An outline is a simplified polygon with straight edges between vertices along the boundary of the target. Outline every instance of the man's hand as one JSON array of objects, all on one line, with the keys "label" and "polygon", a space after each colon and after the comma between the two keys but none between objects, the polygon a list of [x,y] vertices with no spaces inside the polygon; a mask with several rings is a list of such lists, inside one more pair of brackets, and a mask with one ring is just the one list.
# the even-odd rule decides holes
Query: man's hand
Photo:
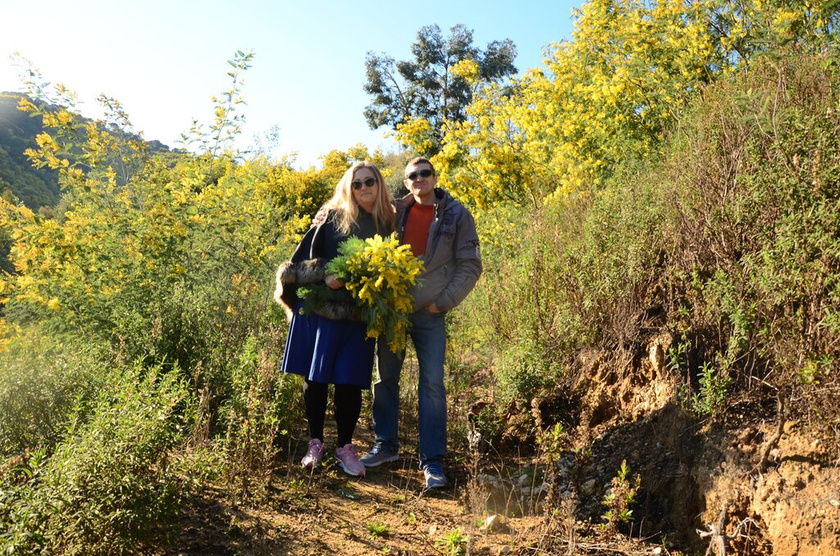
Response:
[{"label": "man's hand", "polygon": [[328,214],[328,210],[323,207],[322,206],[316,214],[312,221],[311,226],[314,227],[319,226],[325,222],[327,218]]},{"label": "man's hand", "polygon": [[426,310],[431,313],[440,313],[442,312],[437,306],[434,302],[432,304],[426,307]]},{"label": "man's hand", "polygon": [[325,277],[325,282],[330,289],[337,290],[343,288],[345,285],[345,283],[337,279],[337,275],[329,275]]}]

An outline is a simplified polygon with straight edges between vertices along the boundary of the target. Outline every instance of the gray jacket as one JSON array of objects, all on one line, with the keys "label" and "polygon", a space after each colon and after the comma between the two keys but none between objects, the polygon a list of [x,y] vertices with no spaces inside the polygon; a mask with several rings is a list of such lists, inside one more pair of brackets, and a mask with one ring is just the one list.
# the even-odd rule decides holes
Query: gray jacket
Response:
[{"label": "gray jacket", "polygon": [[[448,311],[459,305],[472,289],[477,281],[482,271],[479,242],[474,220],[469,210],[442,188],[436,188],[434,217],[430,227],[425,255],[421,257],[425,265],[425,271],[418,277],[418,283],[413,290],[415,310],[426,307],[434,303],[442,311]],[[397,235],[402,241],[409,212],[416,201],[410,194],[397,201]]]}]

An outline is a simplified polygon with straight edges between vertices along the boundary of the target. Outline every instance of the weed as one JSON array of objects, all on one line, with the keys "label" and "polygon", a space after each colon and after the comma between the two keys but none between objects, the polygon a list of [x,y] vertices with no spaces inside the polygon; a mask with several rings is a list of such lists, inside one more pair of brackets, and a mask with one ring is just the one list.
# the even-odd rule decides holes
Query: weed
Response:
[{"label": "weed", "polygon": [[730,384],[730,380],[727,374],[723,372],[715,370],[708,362],[704,362],[702,366],[699,378],[699,392],[690,397],[690,409],[696,414],[702,416],[713,416],[723,409],[726,403],[728,390]]},{"label": "weed", "polygon": [[462,534],[460,528],[456,528],[442,538],[438,540],[437,545],[448,554],[452,556],[460,556],[466,554],[467,545],[469,537]]},{"label": "weed", "polygon": [[232,393],[221,409],[221,418],[226,427],[221,445],[225,460],[227,484],[236,494],[263,496],[271,479],[276,453],[277,438],[284,433],[284,425],[289,425],[283,418],[297,389],[290,387],[290,381],[276,379],[276,364],[269,355],[273,350],[271,345],[263,346],[253,337],[247,340],[241,351],[239,362],[232,370],[230,378]]},{"label": "weed", "polygon": [[[557,488],[559,481],[557,475],[557,463],[561,458],[563,449],[569,445],[568,434],[561,423],[557,423],[543,431],[540,427],[542,418],[538,405],[534,403],[532,410],[538,427],[537,442],[539,448],[538,457],[540,462],[545,470],[544,484],[550,485],[544,506],[546,510],[557,506],[559,502]],[[536,510],[536,500],[531,500],[535,507],[532,509]]]},{"label": "weed", "polygon": [[64,344],[57,338],[50,338],[41,327],[31,326],[26,329],[25,336],[10,342],[7,353],[0,355],[0,450],[0,457],[20,454],[39,446],[47,447],[51,451],[66,433],[68,422],[75,418],[79,418],[92,397],[102,388],[103,377],[107,374],[106,346],[94,343],[82,344],[74,343]]},{"label": "weed", "polygon": [[160,368],[146,369],[137,364],[134,368],[112,372],[90,407],[87,421],[79,419],[71,423],[66,440],[60,442],[49,460],[41,453],[29,459],[26,482],[12,487],[0,504],[0,519],[13,534],[0,537],[0,552],[116,553],[134,553],[141,543],[166,529],[178,507],[179,491],[175,476],[170,472],[168,454],[174,447],[183,423],[180,414],[191,402],[185,385],[174,372],[160,374]]},{"label": "weed", "polygon": [[678,342],[669,347],[666,358],[666,366],[668,370],[675,374],[679,374],[681,369],[687,364],[687,354],[691,344],[688,342]]},{"label": "weed", "polygon": [[386,538],[390,535],[390,530],[388,525],[378,520],[374,521],[376,522],[366,524],[366,527],[369,533],[370,539],[381,538]]}]

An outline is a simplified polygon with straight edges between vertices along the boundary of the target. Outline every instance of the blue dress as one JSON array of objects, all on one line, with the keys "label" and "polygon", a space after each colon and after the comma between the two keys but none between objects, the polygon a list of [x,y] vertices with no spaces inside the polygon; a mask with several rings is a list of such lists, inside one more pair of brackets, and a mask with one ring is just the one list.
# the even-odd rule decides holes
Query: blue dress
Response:
[{"label": "blue dress", "polygon": [[[332,320],[313,313],[301,314],[302,302],[298,299],[295,305],[286,344],[282,365],[283,372],[301,375],[313,382],[329,384],[342,384],[356,385],[366,389],[370,389],[375,349],[375,339],[368,339],[366,323],[352,320]],[[292,261],[319,257],[329,259],[336,256],[339,243],[348,237],[338,233],[329,218],[306,244],[306,238],[293,255]],[[371,214],[361,211],[353,235],[365,239],[374,235],[376,231]]]},{"label": "blue dress", "polygon": [[293,315],[286,344],[282,366],[283,372],[301,375],[313,382],[323,383],[356,385],[366,389],[370,389],[375,347],[375,340],[366,338],[366,323],[347,320],[331,320],[315,314],[300,314],[300,301]]}]

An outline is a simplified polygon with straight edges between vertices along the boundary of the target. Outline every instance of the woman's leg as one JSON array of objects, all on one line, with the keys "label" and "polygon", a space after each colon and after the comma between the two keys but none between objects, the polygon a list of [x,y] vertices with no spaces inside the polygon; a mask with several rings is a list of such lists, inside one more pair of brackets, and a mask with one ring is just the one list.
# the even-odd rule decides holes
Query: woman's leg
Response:
[{"label": "woman's leg", "polygon": [[317,438],[323,442],[325,417],[328,395],[328,385],[305,380],[303,391],[303,395],[310,434],[310,438],[314,439]]},{"label": "woman's leg", "polygon": [[362,400],[362,387],[354,385],[335,385],[335,396],[334,401],[337,430],[337,443],[340,448],[347,444],[351,443],[355,428],[360,415]]}]

